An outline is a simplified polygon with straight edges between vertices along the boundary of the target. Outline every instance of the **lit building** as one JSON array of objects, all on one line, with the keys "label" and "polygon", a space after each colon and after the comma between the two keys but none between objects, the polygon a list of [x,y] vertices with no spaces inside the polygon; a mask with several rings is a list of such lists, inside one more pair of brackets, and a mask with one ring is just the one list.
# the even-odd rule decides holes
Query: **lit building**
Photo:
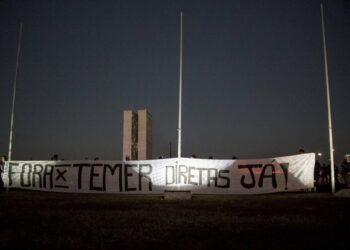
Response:
[{"label": "lit building", "polygon": [[137,113],[133,111],[128,110],[124,111],[123,128],[123,160],[141,160],[152,159],[152,117],[147,110],[138,110]]}]

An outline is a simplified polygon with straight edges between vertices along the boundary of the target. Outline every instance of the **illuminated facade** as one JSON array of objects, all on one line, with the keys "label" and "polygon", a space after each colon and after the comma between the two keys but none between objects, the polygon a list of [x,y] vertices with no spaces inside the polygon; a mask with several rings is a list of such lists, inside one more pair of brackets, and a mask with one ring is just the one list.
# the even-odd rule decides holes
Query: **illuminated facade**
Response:
[{"label": "illuminated facade", "polygon": [[123,128],[123,160],[141,160],[152,159],[152,117],[147,110],[138,110],[137,113],[133,111],[128,110],[124,111]]}]

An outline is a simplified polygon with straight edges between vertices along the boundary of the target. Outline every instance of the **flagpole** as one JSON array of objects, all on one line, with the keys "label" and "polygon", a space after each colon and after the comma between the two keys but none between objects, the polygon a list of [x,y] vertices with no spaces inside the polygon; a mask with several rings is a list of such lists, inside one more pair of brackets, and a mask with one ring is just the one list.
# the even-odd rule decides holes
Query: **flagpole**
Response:
[{"label": "flagpole", "polygon": [[17,78],[18,76],[19,60],[21,46],[22,30],[22,23],[21,21],[19,28],[19,34],[17,50],[16,63],[15,73],[13,87],[13,93],[12,104],[11,117],[10,128],[9,145],[8,158],[9,162],[11,160],[12,152],[13,131],[14,116],[15,106],[16,90]]},{"label": "flagpole", "polygon": [[179,72],[179,109],[178,128],[178,158],[182,157],[181,156],[182,136],[182,52],[183,46],[182,42],[183,38],[182,28],[183,24],[183,13],[181,10],[180,15],[180,53]]},{"label": "flagpole", "polygon": [[331,108],[330,91],[329,84],[328,65],[327,60],[328,62],[327,55],[325,27],[324,18],[323,4],[322,3],[320,4],[321,14],[322,27],[323,43],[324,64],[325,70],[325,76],[327,95],[328,120],[329,134],[329,145],[331,166],[331,183],[332,193],[336,192],[335,191],[335,183],[334,162],[334,153],[333,140],[332,125]]}]

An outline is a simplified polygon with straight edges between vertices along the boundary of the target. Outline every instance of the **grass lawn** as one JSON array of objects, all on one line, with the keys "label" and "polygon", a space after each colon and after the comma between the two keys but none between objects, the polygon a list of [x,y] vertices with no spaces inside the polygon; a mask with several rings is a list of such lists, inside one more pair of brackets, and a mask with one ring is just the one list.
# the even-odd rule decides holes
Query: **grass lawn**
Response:
[{"label": "grass lawn", "polygon": [[11,190],[0,194],[0,249],[121,249],[143,249],[147,248],[168,249],[216,249],[220,248],[241,249],[350,249],[347,241],[350,236],[350,198],[336,197],[328,193],[292,193],[246,196],[194,196],[193,200],[173,201],[161,200],[159,196],[127,196],[108,194],[72,194]]}]

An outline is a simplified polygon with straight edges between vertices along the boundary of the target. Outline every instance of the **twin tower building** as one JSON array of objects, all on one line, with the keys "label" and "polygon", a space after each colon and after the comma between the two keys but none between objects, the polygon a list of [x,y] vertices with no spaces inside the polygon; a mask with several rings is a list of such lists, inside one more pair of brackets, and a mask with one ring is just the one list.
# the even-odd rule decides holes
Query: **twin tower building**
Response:
[{"label": "twin tower building", "polygon": [[126,110],[123,115],[123,160],[143,160],[152,159],[152,117],[147,110],[138,110],[137,112]]}]

